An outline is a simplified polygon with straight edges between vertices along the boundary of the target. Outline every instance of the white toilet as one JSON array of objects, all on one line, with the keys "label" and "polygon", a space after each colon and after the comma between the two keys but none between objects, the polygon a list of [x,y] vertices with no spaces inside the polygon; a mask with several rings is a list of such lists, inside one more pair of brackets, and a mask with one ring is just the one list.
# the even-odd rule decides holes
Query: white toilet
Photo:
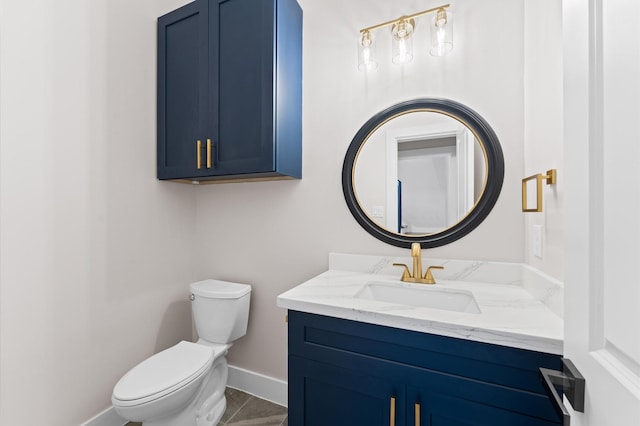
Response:
[{"label": "white toilet", "polygon": [[225,390],[227,379],[227,365],[225,356],[233,341],[245,335],[247,327],[251,286],[214,280],[205,280],[190,285],[193,316],[198,337],[197,343],[183,341],[150,357],[133,368],[121,378],[114,388],[112,396],[112,403],[117,413],[126,420],[140,422],[145,426],[216,426],[226,408]]}]

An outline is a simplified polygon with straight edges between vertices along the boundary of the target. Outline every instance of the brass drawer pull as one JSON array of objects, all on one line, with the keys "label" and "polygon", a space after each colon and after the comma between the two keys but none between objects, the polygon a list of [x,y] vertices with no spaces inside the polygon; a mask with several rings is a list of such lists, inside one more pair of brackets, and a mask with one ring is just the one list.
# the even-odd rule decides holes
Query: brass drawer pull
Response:
[{"label": "brass drawer pull", "polygon": [[202,142],[199,140],[197,140],[197,169],[201,169],[201,154]]},{"label": "brass drawer pull", "polygon": [[395,397],[391,397],[390,400],[390,426],[395,426],[395,419],[396,403],[396,399]]},{"label": "brass drawer pull", "polygon": [[211,158],[212,143],[211,139],[207,139],[207,148],[206,146],[207,152],[207,169],[211,168],[212,166],[212,156]]},{"label": "brass drawer pull", "polygon": [[416,402],[415,405],[415,426],[420,426],[420,412],[421,406],[420,408],[420,403]]}]

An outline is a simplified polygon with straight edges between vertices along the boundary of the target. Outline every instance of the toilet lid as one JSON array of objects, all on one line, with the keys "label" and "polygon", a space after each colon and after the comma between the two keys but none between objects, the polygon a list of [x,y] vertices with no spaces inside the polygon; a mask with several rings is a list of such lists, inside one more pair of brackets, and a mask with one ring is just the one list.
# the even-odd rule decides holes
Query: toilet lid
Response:
[{"label": "toilet lid", "polygon": [[195,295],[209,298],[224,299],[237,299],[251,292],[251,286],[249,285],[217,280],[210,279],[190,284],[190,291]]},{"label": "toilet lid", "polygon": [[166,395],[184,386],[197,378],[208,370],[214,357],[214,350],[210,347],[190,342],[182,341],[176,345],[154,355],[144,361],[133,368],[121,378],[114,388],[113,397],[121,401],[136,401],[140,403]]}]

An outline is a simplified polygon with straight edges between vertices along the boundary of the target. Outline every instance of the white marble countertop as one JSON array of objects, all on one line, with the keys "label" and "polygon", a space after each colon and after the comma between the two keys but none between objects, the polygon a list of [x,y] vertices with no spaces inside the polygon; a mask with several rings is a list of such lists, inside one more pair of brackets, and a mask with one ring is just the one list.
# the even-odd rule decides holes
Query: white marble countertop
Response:
[{"label": "white marble countertop", "polygon": [[406,285],[399,280],[401,269],[389,266],[394,262],[406,263],[411,259],[331,254],[329,270],[305,282],[278,296],[277,301],[278,306],[287,309],[393,327],[555,354],[563,354],[563,320],[554,307],[554,302],[547,300],[561,298],[562,287],[560,283],[535,271],[525,265],[501,263],[438,260],[427,265],[444,264],[448,274],[433,271],[438,283],[432,288],[469,291],[473,294],[481,313],[469,313],[394,304],[354,297],[370,282]]}]

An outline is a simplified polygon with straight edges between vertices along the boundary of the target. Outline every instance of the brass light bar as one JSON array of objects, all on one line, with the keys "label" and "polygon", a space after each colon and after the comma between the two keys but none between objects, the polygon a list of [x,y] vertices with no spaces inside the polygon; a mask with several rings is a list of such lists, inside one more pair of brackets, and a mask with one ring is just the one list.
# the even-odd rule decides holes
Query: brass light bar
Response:
[{"label": "brass light bar", "polygon": [[360,33],[364,33],[368,31],[372,31],[383,27],[390,26],[394,24],[398,23],[404,20],[409,20],[443,9],[450,7],[450,4],[440,6],[436,7],[426,10],[409,15],[403,16],[399,18],[381,23],[376,25],[365,28],[360,30]]}]

